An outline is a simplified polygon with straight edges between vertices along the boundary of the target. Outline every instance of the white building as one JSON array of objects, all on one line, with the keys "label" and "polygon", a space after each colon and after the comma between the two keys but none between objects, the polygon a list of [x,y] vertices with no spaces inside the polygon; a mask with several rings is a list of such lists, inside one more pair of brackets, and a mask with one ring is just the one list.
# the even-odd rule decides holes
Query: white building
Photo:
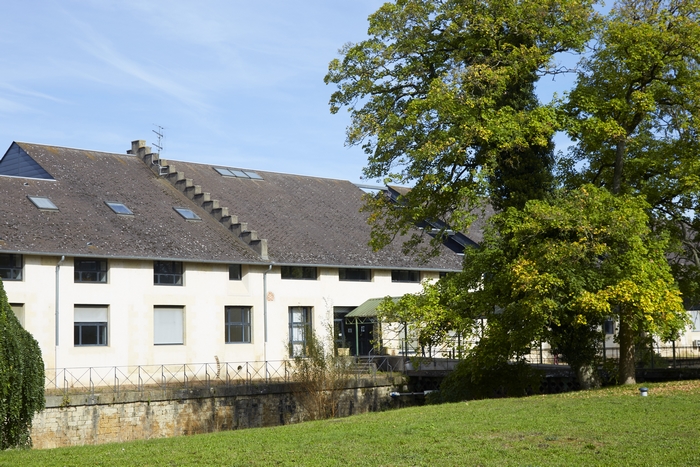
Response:
[{"label": "white building", "polygon": [[[309,326],[322,336],[336,324],[336,341],[357,353],[355,342],[371,340],[370,328],[358,339],[350,326],[343,326],[345,315],[369,299],[420,291],[420,281],[439,277],[442,272],[461,270],[461,256],[446,246],[438,256],[421,265],[401,252],[401,238],[382,251],[373,252],[368,245],[370,229],[361,210],[363,191],[351,182],[203,164],[162,161],[138,140],[126,155],[14,142],[0,161],[0,273],[8,298],[24,327],[39,341],[47,369],[220,362],[279,361],[289,357],[290,348],[301,349]],[[367,346],[360,345],[360,353],[367,353]]]}]

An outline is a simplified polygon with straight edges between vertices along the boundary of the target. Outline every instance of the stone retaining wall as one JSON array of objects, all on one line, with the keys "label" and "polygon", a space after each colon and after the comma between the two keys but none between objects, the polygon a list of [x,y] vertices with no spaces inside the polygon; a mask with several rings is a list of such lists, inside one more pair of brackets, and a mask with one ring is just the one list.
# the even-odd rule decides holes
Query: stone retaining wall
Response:
[{"label": "stone retaining wall", "polygon": [[[66,446],[89,445],[145,439],[160,438],[246,428],[282,425],[302,421],[304,417],[303,407],[299,406],[294,395],[294,386],[289,384],[268,384],[268,385],[180,390],[156,398],[142,393],[124,393],[118,396],[112,395],[104,396],[94,395],[79,397],[69,400],[63,396],[48,397],[46,409],[34,417],[32,431],[33,446],[40,449]],[[380,410],[391,407],[392,401],[389,395],[393,386],[389,380],[377,381],[359,381],[344,390],[339,407],[340,416]]]}]

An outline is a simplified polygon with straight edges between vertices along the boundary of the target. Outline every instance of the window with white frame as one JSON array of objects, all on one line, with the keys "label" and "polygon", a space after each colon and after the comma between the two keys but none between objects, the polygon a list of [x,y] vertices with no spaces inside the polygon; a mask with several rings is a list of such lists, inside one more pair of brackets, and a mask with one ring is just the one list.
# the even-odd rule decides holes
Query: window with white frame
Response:
[{"label": "window with white frame", "polygon": [[306,355],[306,350],[308,335],[311,331],[311,322],[312,316],[311,307],[289,307],[289,351],[291,357]]},{"label": "window with white frame", "polygon": [[15,316],[18,320],[24,329],[25,325],[25,317],[24,304],[10,303],[10,306]]},{"label": "window with white frame", "polygon": [[82,282],[107,283],[107,259],[83,258],[74,258],[74,282]]},{"label": "window with white frame", "polygon": [[225,306],[225,343],[251,343],[251,307],[231,306]]},{"label": "window with white frame", "polygon": [[690,310],[690,312],[692,323],[692,327],[694,332],[700,332],[700,309],[695,309],[697,310]]},{"label": "window with white frame", "polygon": [[108,346],[108,307],[101,305],[76,305],[74,308],[74,346]]},{"label": "window with white frame", "polygon": [[184,344],[184,307],[176,306],[154,306],[154,345],[180,345]]},{"label": "window with white frame", "polygon": [[14,254],[2,253],[0,256],[0,278],[4,281],[21,281],[23,274],[23,258],[21,254]]}]

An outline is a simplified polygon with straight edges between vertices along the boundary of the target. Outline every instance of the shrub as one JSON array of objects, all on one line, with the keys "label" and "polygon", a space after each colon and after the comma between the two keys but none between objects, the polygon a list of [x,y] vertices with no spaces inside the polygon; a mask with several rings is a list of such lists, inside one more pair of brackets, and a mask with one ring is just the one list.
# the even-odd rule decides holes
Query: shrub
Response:
[{"label": "shrub", "polygon": [[501,397],[521,397],[538,392],[541,380],[541,373],[523,361],[511,362],[504,361],[492,362],[487,365],[480,365],[478,359],[471,356],[460,362],[452,373],[444,379],[438,392],[429,394],[428,402],[433,403]]},{"label": "shrub", "polygon": [[295,371],[292,379],[298,384],[294,394],[297,401],[303,410],[303,418],[314,420],[337,417],[339,410],[339,405],[343,389],[345,389],[350,379],[352,371],[352,357],[335,355],[332,342],[323,342],[312,330],[307,330],[307,339],[304,356],[294,356]]},{"label": "shrub", "polygon": [[0,282],[0,449],[6,449],[12,447],[31,447],[30,431],[33,415],[44,408],[44,366],[39,345],[30,333],[24,330],[12,311],[1,281]]}]

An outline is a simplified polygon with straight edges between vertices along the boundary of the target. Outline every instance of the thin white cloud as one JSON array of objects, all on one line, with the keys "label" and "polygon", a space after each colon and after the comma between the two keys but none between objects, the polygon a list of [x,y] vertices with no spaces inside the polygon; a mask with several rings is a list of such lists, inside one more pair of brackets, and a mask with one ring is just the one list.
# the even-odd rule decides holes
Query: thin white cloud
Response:
[{"label": "thin white cloud", "polygon": [[192,86],[178,82],[165,76],[168,72],[152,62],[148,64],[128,58],[113,45],[110,40],[97,32],[88,24],[72,16],[73,23],[82,31],[82,37],[76,39],[79,47],[93,57],[106,64],[113,70],[117,70],[149,86],[152,90],[172,97],[184,104],[201,111],[209,110],[210,106],[203,102],[200,95],[193,90]]},{"label": "thin white cloud", "polygon": [[0,82],[0,89],[5,89],[9,91],[14,94],[48,100],[59,103],[68,103],[65,99],[58,98],[54,96],[43,93],[21,88],[8,83]]}]

